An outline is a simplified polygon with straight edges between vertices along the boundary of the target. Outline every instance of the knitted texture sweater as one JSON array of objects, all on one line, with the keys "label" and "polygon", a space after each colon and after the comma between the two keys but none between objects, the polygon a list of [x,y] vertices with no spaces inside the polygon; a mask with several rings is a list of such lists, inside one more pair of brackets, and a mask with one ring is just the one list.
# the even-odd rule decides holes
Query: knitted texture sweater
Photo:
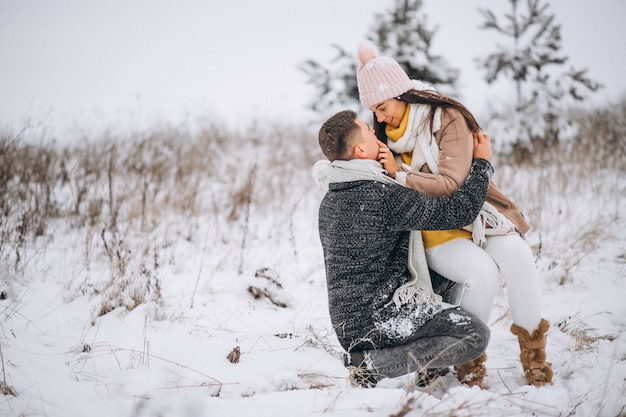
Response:
[{"label": "knitted texture sweater", "polygon": [[411,341],[416,330],[441,309],[441,305],[408,304],[397,308],[391,300],[396,289],[412,278],[407,266],[410,230],[445,230],[463,227],[474,220],[482,207],[493,171],[491,164],[482,158],[473,162],[468,178],[451,197],[431,197],[399,185],[367,180],[331,183],[319,209],[319,231],[325,262],[330,318],[340,343],[347,351],[379,348],[407,343]]}]

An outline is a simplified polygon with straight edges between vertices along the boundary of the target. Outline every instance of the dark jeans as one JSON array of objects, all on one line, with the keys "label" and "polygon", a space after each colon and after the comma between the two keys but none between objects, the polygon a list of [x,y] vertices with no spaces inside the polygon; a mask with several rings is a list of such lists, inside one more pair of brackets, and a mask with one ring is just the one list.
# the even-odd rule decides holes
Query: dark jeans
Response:
[{"label": "dark jeans", "polygon": [[[364,360],[377,379],[385,377],[395,377],[416,371],[432,368],[439,368],[462,364],[478,358],[486,350],[490,336],[490,328],[473,315],[456,307],[442,311],[418,329],[414,340],[406,344],[361,352],[352,352],[350,361],[352,365],[358,365]],[[445,302],[456,304],[460,295],[458,285],[431,271],[431,275],[434,291],[442,296]]]},{"label": "dark jeans", "polygon": [[[379,377],[395,377],[415,371],[431,368],[439,368],[457,365],[476,359],[486,350],[490,335],[490,329],[473,315],[457,308],[443,310],[417,330],[415,340],[407,344],[361,352],[368,367]],[[354,359],[358,354],[352,356],[352,361],[355,366]]]}]

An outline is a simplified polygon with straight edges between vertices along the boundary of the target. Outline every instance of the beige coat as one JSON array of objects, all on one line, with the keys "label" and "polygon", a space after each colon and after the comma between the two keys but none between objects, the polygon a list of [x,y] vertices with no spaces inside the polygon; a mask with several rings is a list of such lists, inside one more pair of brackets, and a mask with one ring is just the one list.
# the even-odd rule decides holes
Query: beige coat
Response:
[{"label": "beige coat", "polygon": [[[473,157],[473,136],[460,112],[453,109],[447,109],[442,111],[440,130],[434,134],[440,150],[439,161],[440,174],[436,175],[431,172],[426,164],[422,165],[421,172],[412,171],[407,175],[406,186],[417,190],[425,194],[435,196],[451,196],[463,182],[469,173]],[[523,215],[513,201],[509,198],[491,181],[488,191],[486,201],[490,203],[514,224],[517,230],[523,235],[530,230],[530,226],[526,221]]]}]

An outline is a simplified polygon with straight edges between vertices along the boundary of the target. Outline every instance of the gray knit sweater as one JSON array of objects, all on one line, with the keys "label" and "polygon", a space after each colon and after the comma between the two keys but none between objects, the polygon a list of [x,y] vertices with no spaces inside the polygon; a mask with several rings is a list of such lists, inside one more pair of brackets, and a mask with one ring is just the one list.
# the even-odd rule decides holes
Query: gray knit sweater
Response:
[{"label": "gray knit sweater", "polygon": [[431,197],[399,185],[370,180],[331,183],[319,209],[319,232],[325,259],[329,308],[331,321],[341,344],[346,351],[378,348],[407,343],[418,328],[442,307],[434,305],[405,305],[399,308],[390,302],[395,290],[411,278],[407,265],[409,237],[410,230],[448,230],[462,227],[471,223],[477,216],[482,206],[493,171],[491,164],[481,158],[473,162],[468,178],[451,197]]}]

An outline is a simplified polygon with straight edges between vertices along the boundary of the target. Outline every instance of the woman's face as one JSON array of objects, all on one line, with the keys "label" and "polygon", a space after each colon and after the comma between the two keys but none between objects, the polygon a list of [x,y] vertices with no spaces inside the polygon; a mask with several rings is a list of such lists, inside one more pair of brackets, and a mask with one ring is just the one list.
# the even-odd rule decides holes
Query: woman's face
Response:
[{"label": "woman's face", "polygon": [[407,103],[406,103],[395,98],[391,98],[381,103],[371,106],[370,108],[374,113],[378,123],[385,123],[394,128],[398,128],[406,110]]}]

